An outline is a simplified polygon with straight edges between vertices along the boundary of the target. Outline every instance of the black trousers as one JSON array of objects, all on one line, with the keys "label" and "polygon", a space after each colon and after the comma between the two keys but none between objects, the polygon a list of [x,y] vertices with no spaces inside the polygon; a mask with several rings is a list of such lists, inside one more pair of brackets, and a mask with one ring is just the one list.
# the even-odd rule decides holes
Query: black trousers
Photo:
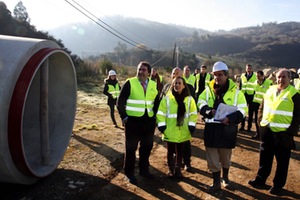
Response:
[{"label": "black trousers", "polygon": [[258,179],[260,179],[265,182],[269,175],[270,175],[272,168],[273,160],[274,156],[275,156],[277,163],[275,175],[273,182],[274,186],[281,188],[286,184],[286,181],[288,172],[289,162],[291,154],[291,149],[285,147],[275,140],[275,137],[274,137],[276,133],[272,132],[269,128],[263,128],[265,129],[261,129],[262,143],[261,144],[260,151],[259,168],[257,176]]},{"label": "black trousers", "polygon": [[184,141],[183,150],[183,161],[184,165],[186,165],[188,167],[192,166],[191,165],[191,143],[190,141],[186,141],[185,143]]},{"label": "black trousers", "polygon": [[116,125],[115,114],[115,104],[109,104],[110,109],[110,113],[111,119],[114,125]]},{"label": "black trousers", "polygon": [[176,167],[181,168],[182,163],[184,143],[179,143],[167,142],[167,160],[168,166],[173,168]]},{"label": "black trousers", "polygon": [[259,122],[258,117],[258,112],[260,104],[255,102],[253,102],[253,109],[254,115],[254,119],[256,130],[257,133],[260,134]]},{"label": "black trousers", "polygon": [[[253,101],[254,95],[249,95],[245,93],[245,95],[244,93],[247,102],[248,108],[248,125],[247,130],[249,130],[250,131],[252,127],[253,116],[254,110]],[[241,127],[244,128],[245,128],[245,118],[244,118],[241,124]]]},{"label": "black trousers", "polygon": [[153,145],[153,140],[155,128],[155,118],[147,118],[137,119],[133,117],[129,117],[125,125],[125,147],[126,149],[124,161],[124,167],[125,175],[129,176],[133,176],[134,172],[136,156],[136,151],[139,143],[139,165],[140,173],[148,172],[149,162],[149,158]]}]

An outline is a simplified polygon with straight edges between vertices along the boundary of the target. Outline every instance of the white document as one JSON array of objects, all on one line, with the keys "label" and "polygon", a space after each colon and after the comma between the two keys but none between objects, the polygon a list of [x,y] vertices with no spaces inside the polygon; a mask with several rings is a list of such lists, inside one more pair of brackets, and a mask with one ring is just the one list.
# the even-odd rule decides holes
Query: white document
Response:
[{"label": "white document", "polygon": [[232,106],[224,104],[225,103],[220,103],[216,111],[214,118],[214,120],[219,121],[223,120],[226,116],[232,113],[237,111],[237,107],[236,106]]}]

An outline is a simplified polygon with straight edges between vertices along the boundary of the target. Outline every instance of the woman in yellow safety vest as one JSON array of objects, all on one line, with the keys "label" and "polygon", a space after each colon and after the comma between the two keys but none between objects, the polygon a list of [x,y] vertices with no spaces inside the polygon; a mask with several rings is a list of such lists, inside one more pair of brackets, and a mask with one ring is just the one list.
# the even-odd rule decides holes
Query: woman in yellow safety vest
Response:
[{"label": "woman in yellow safety vest", "polygon": [[196,104],[194,98],[190,95],[187,84],[183,78],[179,76],[173,79],[170,92],[161,100],[156,117],[157,121],[157,125],[159,130],[162,134],[162,139],[167,142],[167,161],[169,169],[168,176],[171,177],[182,178],[181,168],[183,156],[183,150],[185,143],[192,139],[191,135],[195,130],[197,118],[197,109]]},{"label": "woman in yellow safety vest", "polygon": [[108,78],[104,81],[105,83],[103,93],[104,94],[107,96],[108,96],[107,103],[110,109],[110,113],[111,119],[116,128],[117,126],[118,128],[115,118],[115,114],[114,116],[116,102],[120,92],[120,88],[121,88],[116,77],[116,73],[114,70],[110,70],[108,74]]}]

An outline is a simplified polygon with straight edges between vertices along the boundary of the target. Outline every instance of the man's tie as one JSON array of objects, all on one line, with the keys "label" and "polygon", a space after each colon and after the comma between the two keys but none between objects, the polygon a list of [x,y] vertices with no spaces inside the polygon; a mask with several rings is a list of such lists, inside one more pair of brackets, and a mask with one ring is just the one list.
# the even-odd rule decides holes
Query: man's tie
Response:
[{"label": "man's tie", "polygon": [[144,81],[141,83],[144,90],[144,93],[146,93],[146,82]]}]

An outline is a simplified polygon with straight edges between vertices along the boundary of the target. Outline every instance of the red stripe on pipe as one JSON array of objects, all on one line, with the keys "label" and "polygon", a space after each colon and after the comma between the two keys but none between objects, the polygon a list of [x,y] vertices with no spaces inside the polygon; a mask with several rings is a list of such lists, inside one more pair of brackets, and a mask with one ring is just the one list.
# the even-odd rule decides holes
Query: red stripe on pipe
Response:
[{"label": "red stripe on pipe", "polygon": [[11,100],[9,109],[8,122],[8,139],[9,149],[14,163],[18,170],[23,174],[28,176],[32,176],[36,177],[28,165],[25,157],[25,153],[23,152],[22,125],[22,120],[23,112],[25,104],[26,96],[28,92],[31,81],[34,77],[34,75],[38,68],[42,63],[41,62],[52,52],[58,50],[56,49],[45,48],[40,50],[31,57],[22,70],[18,79],[15,86]]}]

